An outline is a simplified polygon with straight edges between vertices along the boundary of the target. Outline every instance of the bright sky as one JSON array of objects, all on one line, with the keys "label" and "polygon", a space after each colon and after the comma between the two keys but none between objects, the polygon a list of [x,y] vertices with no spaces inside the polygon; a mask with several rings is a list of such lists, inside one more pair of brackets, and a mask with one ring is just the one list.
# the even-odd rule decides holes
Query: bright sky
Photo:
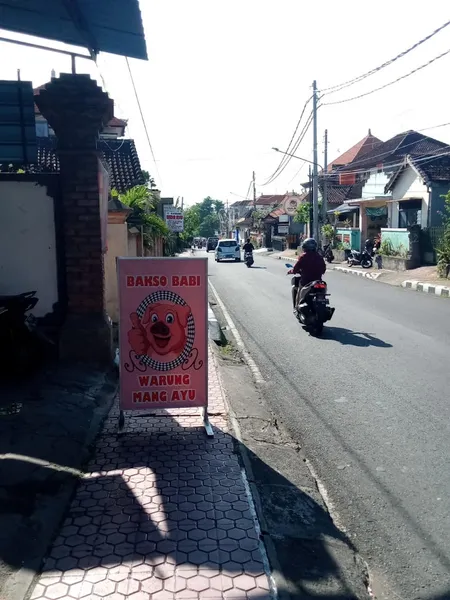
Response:
[{"label": "bright sky", "polygon": [[[115,101],[116,115],[129,119],[128,135],[135,139],[142,165],[154,176],[164,196],[183,196],[189,205],[208,195],[231,203],[246,194],[252,171],[256,171],[257,184],[262,184],[276,168],[281,156],[270,149],[274,146],[286,148],[314,78],[320,89],[345,81],[375,67],[399,53],[450,19],[449,0],[428,0],[425,5],[403,0],[381,0],[367,8],[360,0],[322,0],[321,5],[294,0],[140,0],[150,61],[129,60],[157,161],[156,169],[146,139],[124,58],[111,55],[100,55],[98,63],[109,94]],[[450,60],[449,55],[392,87],[354,102],[319,109],[319,163],[323,160],[323,134],[326,127],[329,132],[329,159],[333,159],[365,136],[368,129],[383,141],[406,129],[420,129],[450,122],[447,84]],[[51,71],[70,72],[70,57],[0,42],[1,61],[0,79],[15,79],[17,68],[21,69],[22,80],[32,80],[35,86],[49,81]],[[450,48],[450,26],[409,55],[361,83],[323,99],[338,100],[357,95],[397,78]],[[257,185],[257,192],[269,194],[301,189],[299,184],[307,178],[307,165],[298,173],[301,162],[293,159],[281,176],[270,186]],[[90,61],[77,60],[77,71],[90,74],[101,82],[98,69]],[[311,129],[297,151],[298,155],[312,159],[312,133]],[[450,126],[423,132],[450,143]],[[9,32],[1,32],[2,36],[13,37]]]}]

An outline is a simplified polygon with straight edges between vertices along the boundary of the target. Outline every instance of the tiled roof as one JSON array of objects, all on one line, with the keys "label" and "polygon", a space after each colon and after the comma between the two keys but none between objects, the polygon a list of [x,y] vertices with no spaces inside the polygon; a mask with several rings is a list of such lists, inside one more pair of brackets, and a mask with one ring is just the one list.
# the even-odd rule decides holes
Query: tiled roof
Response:
[{"label": "tiled roof", "polygon": [[450,156],[448,153],[447,155],[434,158],[431,160],[418,160],[411,157],[412,162],[427,182],[450,182]]},{"label": "tiled roof", "polygon": [[230,208],[242,206],[247,206],[245,205],[251,204],[252,200],[248,199],[249,200],[242,200],[233,202],[230,206]]},{"label": "tiled roof", "polygon": [[400,175],[409,167],[414,167],[427,184],[434,182],[448,182],[450,186],[450,152],[449,154],[432,158],[416,157],[408,156],[403,164],[394,172],[386,185],[384,190],[386,194],[393,189]]},{"label": "tiled roof", "polygon": [[263,195],[259,196],[256,200],[256,205],[259,206],[266,206],[277,205],[282,203],[287,194],[282,194],[284,195]]},{"label": "tiled roof", "polygon": [[449,146],[445,143],[411,130],[397,135],[380,145],[360,159],[347,166],[346,170],[370,168],[383,164],[385,169],[386,168],[399,162],[404,157],[408,155],[415,156],[424,156],[441,150]]},{"label": "tiled roof", "polygon": [[331,171],[334,167],[347,165],[360,158],[372,151],[383,143],[381,140],[372,135],[370,129],[367,136],[366,136],[356,144],[333,161],[328,166],[328,171]]},{"label": "tiled roof", "polygon": [[[98,140],[98,149],[102,152],[103,158],[109,168],[111,187],[122,193],[136,185],[140,185],[144,184],[144,178],[142,172],[138,155],[133,140],[127,139],[123,140]],[[59,172],[59,161],[56,154],[56,138],[52,137],[37,137],[38,149],[38,165],[30,170],[41,172]]]}]

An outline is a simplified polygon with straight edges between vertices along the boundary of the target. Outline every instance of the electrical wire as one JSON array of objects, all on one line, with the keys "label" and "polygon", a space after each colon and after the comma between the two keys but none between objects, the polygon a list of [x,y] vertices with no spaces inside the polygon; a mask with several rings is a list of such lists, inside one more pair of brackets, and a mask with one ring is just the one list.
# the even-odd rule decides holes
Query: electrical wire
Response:
[{"label": "electrical wire", "polygon": [[[420,141],[430,140],[435,141],[435,139],[429,136],[423,136],[422,140],[416,140],[407,144],[402,146],[400,150],[402,150],[416,144]],[[388,150],[390,151],[383,152],[370,157],[371,160],[378,158],[381,158],[387,155],[391,155],[395,150]],[[367,161],[367,155],[360,158],[362,159],[356,160],[351,162],[352,167],[356,166]],[[405,136],[406,136],[408,132],[405,132]],[[397,146],[396,150],[399,147]],[[436,126],[439,127],[441,126]],[[423,130],[418,130],[421,131]],[[443,146],[446,147],[448,146]],[[329,163],[332,164],[334,163]]]},{"label": "electrical wire", "polygon": [[450,24],[450,20],[449,20],[431,33],[417,42],[406,50],[375,68],[348,81],[323,89],[322,92],[334,93],[355,84],[372,75],[402,58],[436,35]]},{"label": "electrical wire", "polygon": [[[412,156],[415,163],[421,164],[443,156],[450,156],[450,144],[436,150],[436,153],[429,153],[421,155],[416,155]],[[362,174],[370,171],[376,167],[373,165],[359,170],[338,171],[327,173],[322,173],[320,178],[331,178],[337,175],[343,175]],[[405,154],[400,162],[387,163],[383,164],[383,169],[389,168],[390,169],[402,166],[404,166],[406,154]],[[449,149],[443,153],[442,151],[447,148]]]},{"label": "electrical wire", "polygon": [[450,122],[442,124],[428,127],[416,130],[416,131],[421,132],[421,131],[425,131],[433,129],[441,128],[450,125]]},{"label": "electrical wire", "polygon": [[129,61],[128,57],[125,57],[135,96],[138,106],[141,118],[146,136],[149,148],[152,156],[156,171],[161,187],[162,185],[162,179],[158,169],[158,166],[150,139],[149,133],[147,127],[143,113],[141,105],[136,86],[134,80]]},{"label": "electrical wire", "polygon": [[[290,152],[291,145],[296,135],[304,115],[306,109],[309,103],[312,100],[313,96],[312,94],[306,101],[304,105],[297,123],[286,150],[285,152],[288,153]],[[267,185],[275,179],[272,179],[277,173],[281,168],[285,162],[289,162],[288,158],[285,154],[281,159],[279,164],[275,170],[272,174],[267,180],[267,182],[262,185]]]},{"label": "electrical wire", "polygon": [[408,73],[390,82],[372,90],[368,92],[349,98],[341,100],[330,102],[323,103],[324,106],[327,106],[345,103],[362,98],[384,89],[407,78],[421,70],[429,66],[433,63],[449,54],[450,54],[450,48],[444,52],[430,60],[426,63],[414,69]]}]

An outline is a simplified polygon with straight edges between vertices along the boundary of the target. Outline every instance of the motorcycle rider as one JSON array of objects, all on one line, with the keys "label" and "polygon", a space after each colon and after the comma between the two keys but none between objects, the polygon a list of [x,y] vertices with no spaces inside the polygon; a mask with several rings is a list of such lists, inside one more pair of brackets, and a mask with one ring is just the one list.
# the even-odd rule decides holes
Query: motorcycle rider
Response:
[{"label": "motorcycle rider", "polygon": [[245,252],[249,252],[253,253],[254,249],[254,247],[250,240],[250,238],[248,238],[247,237],[246,242],[243,246],[243,250],[245,254]]},{"label": "motorcycle rider", "polygon": [[303,254],[300,255],[296,263],[292,269],[288,271],[288,274],[301,274],[300,278],[294,277],[292,280],[292,296],[294,312],[296,311],[298,297],[298,305],[302,302],[304,294],[301,293],[309,283],[321,279],[326,270],[326,265],[324,259],[318,252],[318,246],[316,241],[312,238],[307,238],[302,244]]}]

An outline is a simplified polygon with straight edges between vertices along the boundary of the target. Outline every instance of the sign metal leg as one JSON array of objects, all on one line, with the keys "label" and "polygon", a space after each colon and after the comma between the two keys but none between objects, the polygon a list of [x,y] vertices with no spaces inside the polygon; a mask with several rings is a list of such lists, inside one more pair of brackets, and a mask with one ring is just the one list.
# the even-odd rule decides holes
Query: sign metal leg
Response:
[{"label": "sign metal leg", "polygon": [[119,414],[118,425],[118,432],[119,434],[123,432],[124,427],[125,423],[125,416],[123,410],[120,410]]},{"label": "sign metal leg", "polygon": [[206,407],[202,409],[203,421],[203,422],[207,436],[207,437],[212,438],[214,437],[214,432],[211,424],[209,420],[208,412]]}]

